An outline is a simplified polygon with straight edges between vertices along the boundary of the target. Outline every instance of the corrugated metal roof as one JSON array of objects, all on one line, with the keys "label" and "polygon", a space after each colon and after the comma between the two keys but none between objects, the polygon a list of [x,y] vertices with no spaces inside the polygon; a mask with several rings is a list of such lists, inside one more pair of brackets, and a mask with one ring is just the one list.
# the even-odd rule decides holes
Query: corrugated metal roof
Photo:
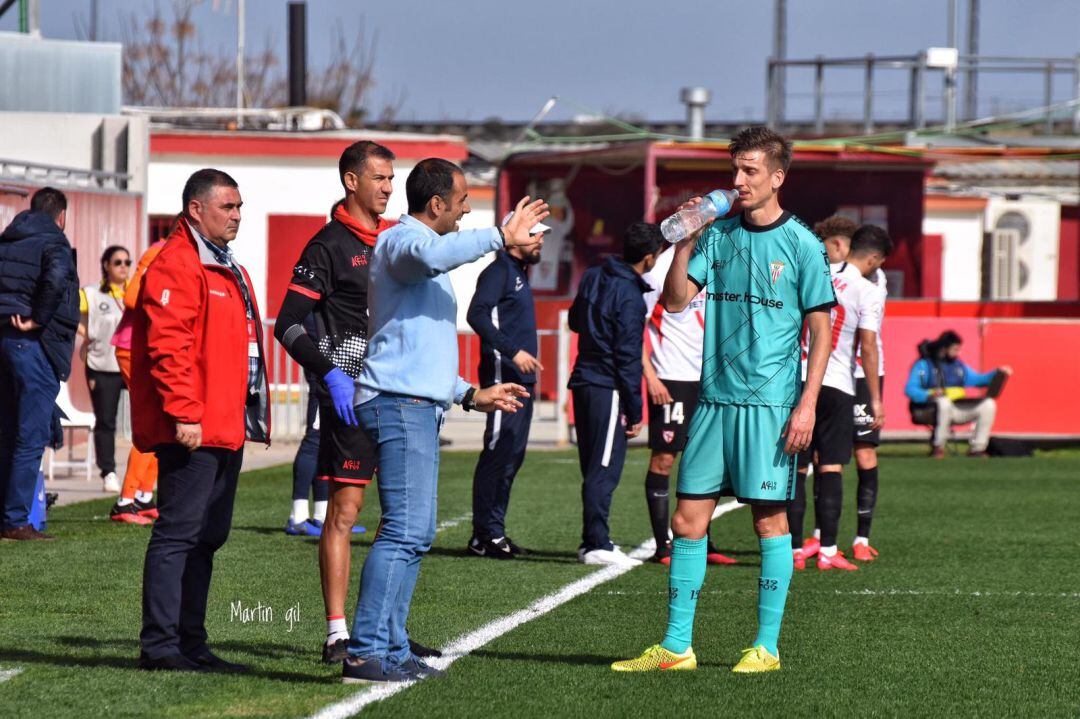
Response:
[{"label": "corrugated metal roof", "polygon": [[987,160],[975,162],[940,162],[933,170],[933,176],[938,177],[961,179],[1008,179],[1074,181],[1080,179],[1080,160]]}]

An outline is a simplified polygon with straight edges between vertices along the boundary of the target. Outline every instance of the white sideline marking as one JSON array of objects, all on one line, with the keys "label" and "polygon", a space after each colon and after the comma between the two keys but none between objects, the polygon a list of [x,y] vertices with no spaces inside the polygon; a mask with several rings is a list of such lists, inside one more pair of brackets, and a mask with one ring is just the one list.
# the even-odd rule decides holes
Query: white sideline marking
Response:
[{"label": "white sideline marking", "polygon": [[[1080,599],[1080,592],[1041,593],[1024,591],[966,591],[958,589],[948,590],[923,590],[891,588],[875,590],[873,589],[821,591],[800,591],[799,594],[807,595],[854,596],[951,596],[965,598],[973,597],[977,598],[1006,597]],[[640,595],[667,594],[663,592],[609,590],[606,594],[623,596]],[[702,590],[701,594],[757,594],[756,590]]]},{"label": "white sideline marking", "polygon": [[436,534],[440,533],[443,531],[457,526],[464,522],[469,521],[472,517],[472,513],[468,512],[460,516],[443,521],[437,524],[436,529]]},{"label": "white sideline marking", "polygon": [[[629,572],[633,567],[606,566],[569,584],[554,592],[538,599],[528,607],[493,621],[452,641],[442,649],[443,657],[427,661],[431,666],[444,670],[456,661],[520,626],[543,615],[600,585]],[[364,707],[392,696],[411,686],[417,682],[404,682],[395,684],[386,684],[364,689],[348,698],[325,707],[312,715],[310,719],[344,719],[360,712]],[[655,539],[650,538],[630,552],[630,556],[639,559],[648,558],[655,549]],[[717,506],[714,518],[744,506],[736,502],[728,502]]]},{"label": "white sideline marking", "polygon": [[20,668],[13,668],[11,669],[0,669],[0,683],[7,681],[22,673],[24,669]]}]

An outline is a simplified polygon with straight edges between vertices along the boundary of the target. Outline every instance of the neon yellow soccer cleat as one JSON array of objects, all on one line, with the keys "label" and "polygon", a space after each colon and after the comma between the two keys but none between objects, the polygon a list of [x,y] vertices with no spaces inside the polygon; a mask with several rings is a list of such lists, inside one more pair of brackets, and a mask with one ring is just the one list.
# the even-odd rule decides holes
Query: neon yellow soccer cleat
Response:
[{"label": "neon yellow soccer cleat", "polygon": [[761,645],[743,650],[742,658],[732,669],[732,673],[759,673],[779,670],[781,666],[779,657],[771,654]]},{"label": "neon yellow soccer cleat", "polygon": [[643,654],[636,658],[612,663],[611,667],[613,671],[622,672],[667,671],[692,670],[697,668],[696,656],[692,648],[688,648],[683,654],[677,654],[665,649],[660,645],[655,645],[645,650]]}]

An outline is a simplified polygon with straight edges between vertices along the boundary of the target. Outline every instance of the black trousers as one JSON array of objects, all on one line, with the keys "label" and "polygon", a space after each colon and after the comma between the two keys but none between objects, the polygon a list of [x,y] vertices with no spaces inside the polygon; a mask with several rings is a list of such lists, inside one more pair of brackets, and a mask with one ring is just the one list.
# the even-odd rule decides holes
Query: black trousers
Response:
[{"label": "black trousers", "polygon": [[524,460],[529,436],[533,411],[533,397],[534,385],[528,385],[530,396],[520,400],[524,406],[515,413],[499,411],[488,414],[483,447],[475,469],[473,483],[473,535],[483,540],[489,540],[505,536],[505,520],[512,483]]},{"label": "black trousers", "polygon": [[88,367],[86,373],[95,419],[93,431],[94,448],[98,467],[102,478],[116,469],[115,456],[115,440],[116,424],[121,391],[124,386],[121,373],[117,372],[104,372],[93,370]]},{"label": "black trousers", "polygon": [[214,554],[226,541],[230,528],[238,476],[242,465],[243,451],[203,447],[190,453],[180,445],[170,444],[156,448],[159,465],[158,494],[159,519],[154,523],[144,563],[141,644],[143,654],[151,660],[178,653],[194,656],[206,650],[205,621]]},{"label": "black trousers", "polygon": [[618,391],[594,386],[580,386],[572,388],[579,460],[582,477],[583,527],[581,548],[587,551],[598,549],[610,550],[613,545],[610,539],[608,519],[613,494],[620,480],[627,448],[626,426],[621,412]]}]

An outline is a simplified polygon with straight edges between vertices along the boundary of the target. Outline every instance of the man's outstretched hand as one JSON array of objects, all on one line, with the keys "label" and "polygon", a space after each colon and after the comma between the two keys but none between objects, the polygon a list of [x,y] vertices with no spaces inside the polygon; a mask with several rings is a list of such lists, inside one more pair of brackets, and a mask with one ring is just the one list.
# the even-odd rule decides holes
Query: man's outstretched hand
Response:
[{"label": "man's outstretched hand", "polygon": [[548,204],[542,199],[531,201],[529,196],[524,196],[517,204],[511,218],[502,228],[505,239],[505,247],[511,247],[516,246],[525,247],[537,244],[536,239],[530,236],[531,228],[550,215]]},{"label": "man's outstretched hand", "polygon": [[504,383],[477,390],[473,397],[474,406],[478,411],[489,413],[500,410],[513,413],[524,406],[518,399],[530,396],[525,387],[512,383]]}]

